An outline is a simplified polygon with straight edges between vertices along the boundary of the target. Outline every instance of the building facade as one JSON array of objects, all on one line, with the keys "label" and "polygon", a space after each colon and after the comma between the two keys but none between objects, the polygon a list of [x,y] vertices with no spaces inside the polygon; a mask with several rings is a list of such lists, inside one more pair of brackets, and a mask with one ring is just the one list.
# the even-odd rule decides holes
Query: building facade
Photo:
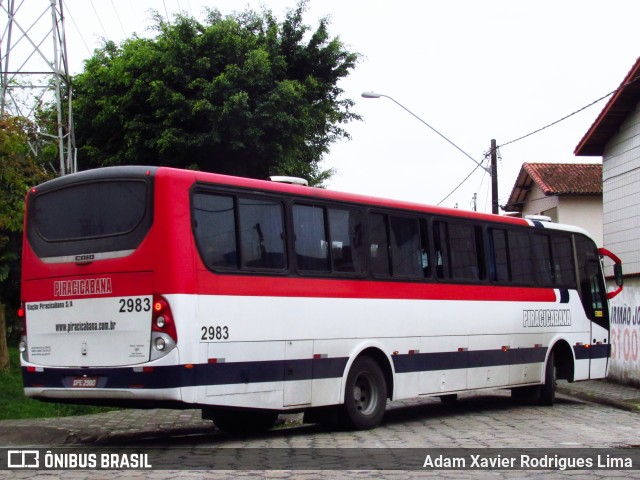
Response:
[{"label": "building facade", "polygon": [[[603,246],[622,258],[625,284],[623,292],[612,300],[612,322],[611,337],[612,349],[609,376],[627,383],[640,385],[640,57],[573,152],[578,156],[601,156],[603,164]],[[606,273],[612,274],[610,267]]]},{"label": "building facade", "polygon": [[522,166],[504,210],[524,217],[528,215],[543,215],[551,218],[552,222],[576,225],[588,231],[598,246],[603,246],[602,215],[602,164],[561,164],[539,163],[524,163]]}]

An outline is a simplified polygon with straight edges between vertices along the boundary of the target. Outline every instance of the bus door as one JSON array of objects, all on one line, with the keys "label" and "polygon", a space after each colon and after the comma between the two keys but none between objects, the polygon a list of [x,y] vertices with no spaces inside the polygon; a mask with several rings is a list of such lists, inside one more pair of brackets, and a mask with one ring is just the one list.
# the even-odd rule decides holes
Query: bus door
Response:
[{"label": "bus door", "polygon": [[312,358],[313,354],[313,340],[288,340],[285,342],[284,401],[284,406],[306,405],[311,403],[312,383],[312,372],[313,364],[308,359]]},{"label": "bus door", "polygon": [[609,256],[615,261],[621,278],[620,260],[609,252],[603,249],[598,250],[592,240],[586,237],[575,235],[578,264],[579,292],[585,313],[590,322],[590,340],[589,357],[590,361],[589,370],[589,378],[602,378],[606,376],[610,351],[610,321],[608,300],[617,294],[622,288],[608,296],[606,289],[602,268],[601,255]]}]

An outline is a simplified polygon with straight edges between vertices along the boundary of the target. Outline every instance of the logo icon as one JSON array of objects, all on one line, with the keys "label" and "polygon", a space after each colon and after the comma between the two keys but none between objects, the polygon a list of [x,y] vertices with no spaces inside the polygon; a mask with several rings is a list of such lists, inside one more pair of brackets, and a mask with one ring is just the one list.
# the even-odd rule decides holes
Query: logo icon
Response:
[{"label": "logo icon", "polygon": [[40,452],[37,450],[8,450],[8,468],[39,468],[39,456]]}]

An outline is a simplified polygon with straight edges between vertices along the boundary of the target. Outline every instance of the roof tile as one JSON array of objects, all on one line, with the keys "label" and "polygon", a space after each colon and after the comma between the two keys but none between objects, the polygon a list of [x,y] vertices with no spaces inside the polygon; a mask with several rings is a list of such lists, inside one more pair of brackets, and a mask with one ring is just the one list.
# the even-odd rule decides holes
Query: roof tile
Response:
[{"label": "roof tile", "polygon": [[522,167],[543,191],[547,195],[586,194],[602,194],[602,164],[562,164],[540,163],[524,163]]}]

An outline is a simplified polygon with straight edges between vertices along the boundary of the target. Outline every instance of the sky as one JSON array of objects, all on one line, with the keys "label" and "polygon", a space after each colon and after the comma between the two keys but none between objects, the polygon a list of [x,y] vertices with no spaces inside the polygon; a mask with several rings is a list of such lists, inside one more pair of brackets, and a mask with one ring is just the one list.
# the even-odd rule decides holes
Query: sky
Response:
[{"label": "sky", "polygon": [[[334,168],[336,173],[328,183],[330,189],[472,210],[486,212],[491,212],[490,175],[481,168],[474,169],[488,151],[493,138],[499,147],[498,175],[500,204],[505,205],[523,162],[599,162],[599,157],[575,157],[573,151],[606,103],[606,99],[557,124],[517,142],[505,144],[549,124],[585,106],[617,88],[640,54],[636,20],[640,17],[640,3],[636,0],[393,0],[311,0],[304,21],[314,29],[320,17],[330,17],[330,35],[339,37],[348,49],[362,55],[352,74],[340,83],[345,97],[355,101],[354,111],[365,119],[345,126],[352,138],[333,144],[321,167]],[[214,0],[63,0],[67,49],[71,74],[82,72],[83,62],[105,37],[118,43],[135,33],[150,36],[151,8],[170,19],[178,10],[204,20],[203,7],[218,8],[223,15],[250,7],[258,10],[265,5],[281,20],[287,10],[295,7],[297,0],[246,1]],[[360,94],[371,90],[391,98],[365,99]],[[50,0],[28,0],[31,6],[41,2],[45,10]],[[449,143],[431,129],[448,138]],[[458,190],[454,190],[470,174]]]}]

